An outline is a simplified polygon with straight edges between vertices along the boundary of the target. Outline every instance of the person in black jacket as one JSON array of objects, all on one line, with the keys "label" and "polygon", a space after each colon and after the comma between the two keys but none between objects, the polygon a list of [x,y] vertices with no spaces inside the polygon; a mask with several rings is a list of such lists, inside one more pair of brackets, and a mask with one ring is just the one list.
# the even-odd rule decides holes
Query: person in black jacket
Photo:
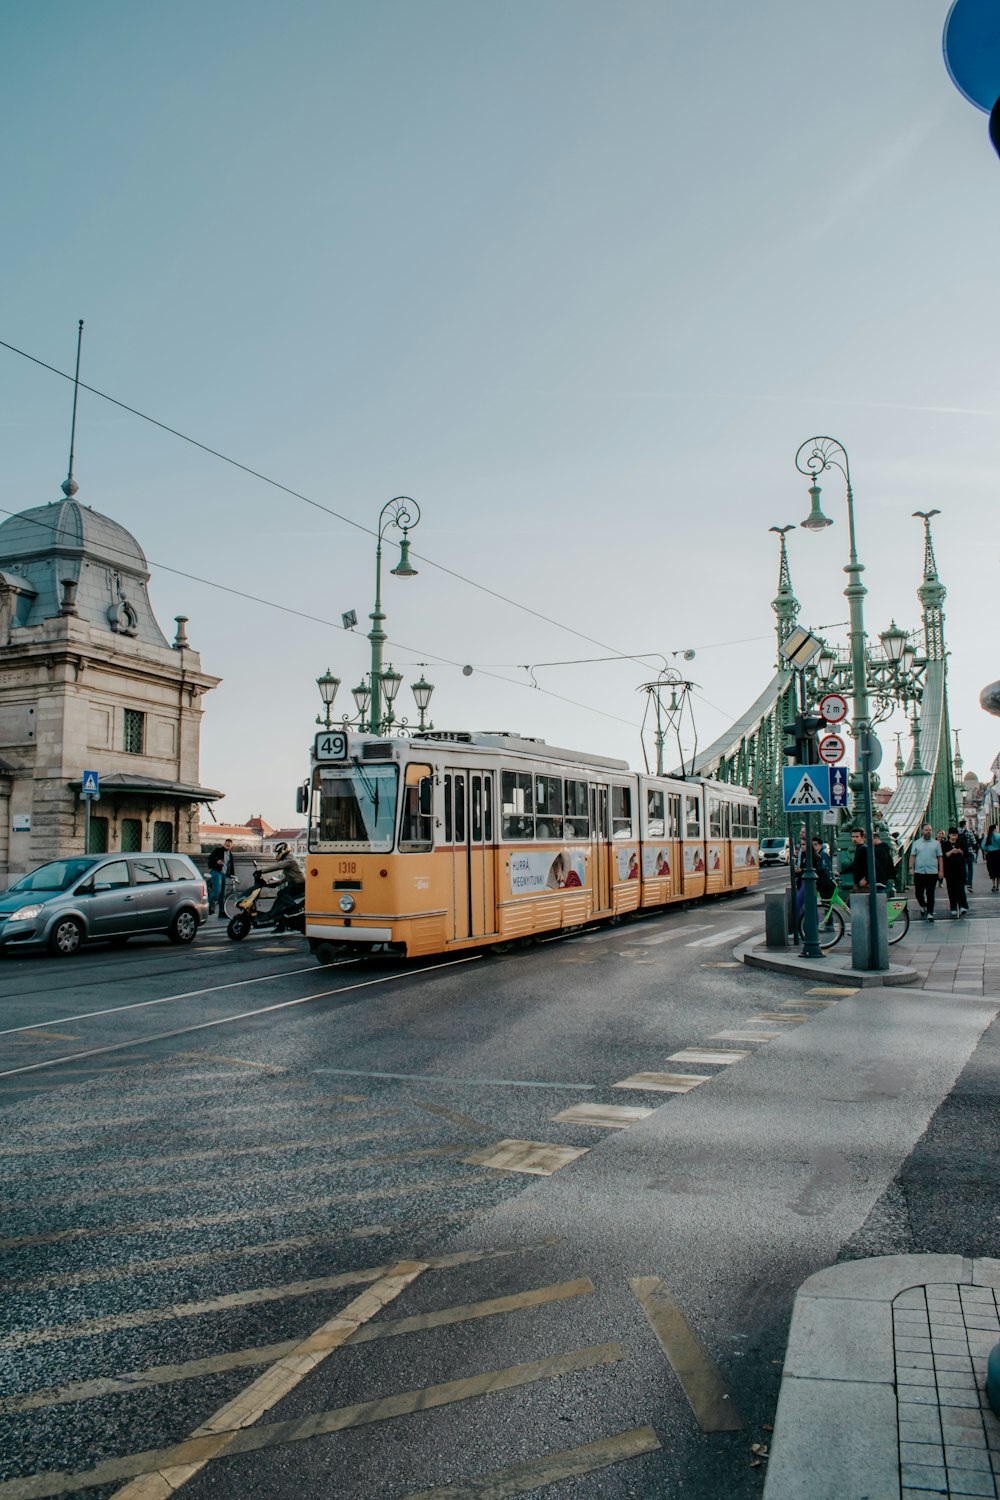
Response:
[{"label": "person in black jacket", "polygon": [[210,914],[216,909],[220,918],[225,919],[224,902],[226,883],[234,874],[234,862],[232,850],[232,839],[226,839],[223,844],[212,850],[208,857],[209,897],[208,909]]},{"label": "person in black jacket", "polygon": [[[891,853],[887,845],[882,843],[878,830],[873,831],[873,847],[876,882],[876,888],[890,888],[894,882],[894,866]],[[855,828],[852,832],[854,851],[851,873],[855,890],[868,890],[868,860],[867,847],[863,830]]]}]

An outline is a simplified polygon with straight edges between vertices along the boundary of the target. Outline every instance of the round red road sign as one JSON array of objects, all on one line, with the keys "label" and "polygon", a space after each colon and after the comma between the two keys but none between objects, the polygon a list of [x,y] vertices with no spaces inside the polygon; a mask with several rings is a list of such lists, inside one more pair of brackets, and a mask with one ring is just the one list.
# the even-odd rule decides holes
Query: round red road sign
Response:
[{"label": "round red road sign", "polygon": [[833,692],[826,694],[819,702],[819,713],[830,723],[840,723],[847,717],[848,709],[848,703],[844,696],[838,693]]},{"label": "round red road sign", "polygon": [[821,761],[825,764],[831,765],[839,762],[843,759],[846,749],[845,741],[840,735],[833,734],[823,737],[820,741],[818,747],[818,754]]}]

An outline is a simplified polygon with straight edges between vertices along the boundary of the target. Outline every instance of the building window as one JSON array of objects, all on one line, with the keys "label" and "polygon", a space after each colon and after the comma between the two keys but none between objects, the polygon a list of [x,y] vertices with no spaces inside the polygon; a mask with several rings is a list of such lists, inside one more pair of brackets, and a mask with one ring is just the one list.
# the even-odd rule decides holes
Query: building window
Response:
[{"label": "building window", "polygon": [[156,821],[153,827],[153,850],[157,853],[173,853],[173,826],[170,822]]},{"label": "building window", "polygon": [[108,852],[108,840],[109,822],[106,817],[90,817],[90,837],[88,853],[93,854],[100,854]]},{"label": "building window", "polygon": [[142,823],[140,819],[134,819],[124,818],[121,824],[121,851],[127,853],[135,853],[142,852]]},{"label": "building window", "polygon": [[144,728],[145,715],[142,711],[125,708],[124,715],[123,749],[126,753],[143,754]]}]

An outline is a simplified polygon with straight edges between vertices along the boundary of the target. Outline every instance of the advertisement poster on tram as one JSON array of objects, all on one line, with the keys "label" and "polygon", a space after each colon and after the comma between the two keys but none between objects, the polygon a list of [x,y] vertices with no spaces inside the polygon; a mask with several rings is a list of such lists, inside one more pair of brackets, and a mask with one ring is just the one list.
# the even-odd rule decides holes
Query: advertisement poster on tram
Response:
[{"label": "advertisement poster on tram", "polygon": [[543,851],[519,851],[510,856],[511,893],[520,894],[558,889],[579,888],[586,884],[585,855],[583,849],[563,849],[554,854],[551,849]]},{"label": "advertisement poster on tram", "polygon": [[708,849],[708,871],[711,873],[718,873],[722,871],[722,855],[721,846],[717,844],[709,844]]},{"label": "advertisement poster on tram", "polygon": [[733,853],[733,862],[734,870],[740,870],[756,868],[757,864],[757,855],[756,846],[752,843],[740,843],[734,842],[732,847]]},{"label": "advertisement poster on tram", "polygon": [[669,878],[671,874],[669,848],[644,845],[642,851],[642,879],[649,880],[663,878]]},{"label": "advertisement poster on tram", "polygon": [[705,863],[701,845],[695,844],[690,844],[684,846],[683,855],[683,867],[685,875],[700,874],[705,873]]},{"label": "advertisement poster on tram", "polygon": [[618,878],[620,882],[639,879],[639,868],[638,849],[634,847],[616,849]]}]

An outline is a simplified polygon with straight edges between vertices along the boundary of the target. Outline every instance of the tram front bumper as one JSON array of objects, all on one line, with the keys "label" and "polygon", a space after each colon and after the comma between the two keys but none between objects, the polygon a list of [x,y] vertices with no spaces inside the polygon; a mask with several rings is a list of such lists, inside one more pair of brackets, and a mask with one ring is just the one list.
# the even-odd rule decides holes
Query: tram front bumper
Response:
[{"label": "tram front bumper", "polygon": [[391,927],[375,927],[339,924],[307,922],[305,933],[307,938],[332,942],[354,943],[358,942],[385,943],[393,941],[393,933]]}]

